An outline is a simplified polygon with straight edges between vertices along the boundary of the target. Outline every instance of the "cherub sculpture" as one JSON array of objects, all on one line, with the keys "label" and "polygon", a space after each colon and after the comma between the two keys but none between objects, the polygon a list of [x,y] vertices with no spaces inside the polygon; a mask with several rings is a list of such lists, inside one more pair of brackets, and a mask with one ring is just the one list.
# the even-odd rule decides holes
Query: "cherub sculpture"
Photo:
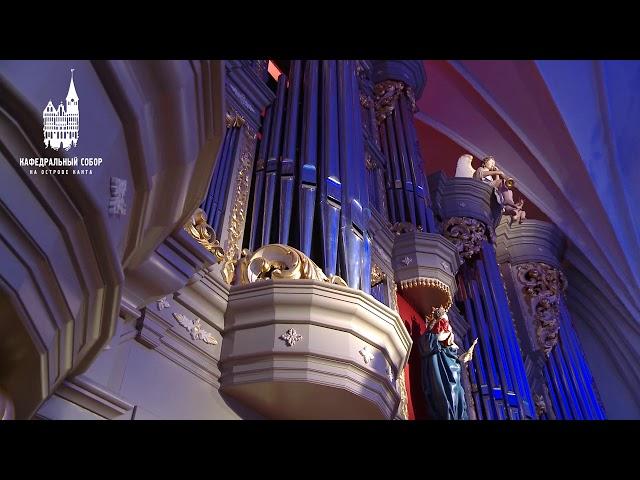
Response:
[{"label": "cherub sculpture", "polygon": [[498,201],[503,207],[503,213],[511,217],[510,225],[514,220],[522,223],[527,216],[523,209],[524,201],[523,198],[516,203],[513,199],[513,191],[511,190],[515,181],[511,178],[505,178],[505,174],[497,167],[493,156],[488,156],[483,159],[481,166],[476,170],[472,166],[473,155],[465,154],[458,159],[455,177],[472,178],[482,181],[491,185],[495,188],[494,192]]},{"label": "cherub sculpture", "polygon": [[466,352],[458,354],[459,347],[455,344],[454,337],[446,311],[443,307],[433,308],[432,314],[427,319],[427,330],[421,337],[419,343],[422,371],[422,385],[430,418],[441,420],[468,420],[468,412],[461,380],[461,366],[472,360],[477,338]]},{"label": "cherub sculpture", "polygon": [[513,196],[513,191],[505,186],[501,193],[503,198],[503,213],[511,217],[510,221],[510,225],[515,221],[521,224],[525,220],[526,216],[526,212],[523,208],[524,203],[524,199],[520,199],[517,203],[514,203]]}]

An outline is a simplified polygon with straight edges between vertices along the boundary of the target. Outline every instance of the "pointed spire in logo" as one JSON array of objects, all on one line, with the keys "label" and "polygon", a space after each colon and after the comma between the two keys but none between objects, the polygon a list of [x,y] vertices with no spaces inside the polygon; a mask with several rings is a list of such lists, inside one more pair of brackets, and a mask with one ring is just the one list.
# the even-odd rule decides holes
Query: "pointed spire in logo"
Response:
[{"label": "pointed spire in logo", "polygon": [[72,99],[78,99],[78,96],[76,91],[75,88],[73,77],[73,73],[75,69],[71,69],[71,78],[68,93],[66,98],[67,100],[68,101]]}]

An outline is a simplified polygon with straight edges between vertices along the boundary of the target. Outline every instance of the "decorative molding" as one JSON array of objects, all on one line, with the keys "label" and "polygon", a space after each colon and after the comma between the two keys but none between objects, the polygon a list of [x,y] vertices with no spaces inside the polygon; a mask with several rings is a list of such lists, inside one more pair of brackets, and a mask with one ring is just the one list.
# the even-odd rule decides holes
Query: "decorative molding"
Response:
[{"label": "decorative molding", "polygon": [[189,221],[184,225],[184,229],[201,245],[208,251],[215,255],[217,263],[220,263],[224,257],[224,252],[220,245],[212,228],[207,222],[207,217],[205,212],[200,208],[198,208],[191,217]]},{"label": "decorative molding", "polygon": [[283,279],[290,280],[305,279],[318,280],[333,284],[347,286],[346,282],[340,277],[336,275],[326,276],[320,267],[302,252],[290,246],[281,244],[270,244],[260,248],[252,254],[246,248],[242,252],[242,256],[239,262],[239,283],[243,285],[266,279]]},{"label": "decorative molding", "polygon": [[444,293],[447,303],[441,306],[446,310],[449,310],[453,302],[453,296],[450,288],[443,282],[434,278],[429,278],[419,277],[409,280],[404,280],[400,282],[400,286],[401,290],[419,287],[423,287],[434,288]]},{"label": "decorative molding", "polygon": [[368,345],[365,345],[359,352],[361,356],[362,356],[365,363],[366,364],[367,364],[374,359],[375,355],[369,349]]},{"label": "decorative molding", "polygon": [[116,177],[110,177],[110,196],[108,210],[110,215],[126,215],[126,202],[125,197],[127,185],[127,181]]},{"label": "decorative molding", "polygon": [[487,229],[484,223],[472,218],[464,217],[450,217],[444,224],[442,230],[445,237],[452,241],[463,258],[469,259],[479,252],[483,241],[488,241]]},{"label": "decorative molding", "polygon": [[286,332],[279,337],[278,338],[284,341],[285,341],[286,345],[290,347],[294,346],[296,342],[302,339],[302,335],[298,334],[295,329],[288,329]]},{"label": "decorative molding", "polygon": [[386,279],[386,275],[382,269],[378,264],[374,263],[372,263],[371,274],[371,287],[375,286],[381,283]]},{"label": "decorative molding", "polygon": [[157,309],[160,311],[171,306],[166,299],[168,297],[164,296],[156,301],[157,305]]},{"label": "decorative molding", "polygon": [[240,245],[245,225],[247,204],[249,195],[253,158],[253,153],[255,149],[256,137],[255,133],[247,128],[246,133],[248,138],[243,147],[240,157],[240,169],[237,176],[234,196],[228,229],[228,235],[222,270],[222,276],[228,284],[232,283],[235,271],[235,265],[240,249]]},{"label": "decorative molding", "polygon": [[558,334],[560,326],[559,296],[566,289],[567,283],[565,278],[561,271],[544,263],[539,262],[516,265],[516,279],[522,286],[522,293],[528,304],[529,311],[535,323],[536,341],[548,358],[558,340]]},{"label": "decorative molding", "polygon": [[198,317],[194,322],[183,314],[179,313],[172,313],[177,322],[189,332],[193,340],[201,340],[205,343],[213,345],[217,345],[218,343],[211,332],[204,330],[201,326],[201,321]]}]

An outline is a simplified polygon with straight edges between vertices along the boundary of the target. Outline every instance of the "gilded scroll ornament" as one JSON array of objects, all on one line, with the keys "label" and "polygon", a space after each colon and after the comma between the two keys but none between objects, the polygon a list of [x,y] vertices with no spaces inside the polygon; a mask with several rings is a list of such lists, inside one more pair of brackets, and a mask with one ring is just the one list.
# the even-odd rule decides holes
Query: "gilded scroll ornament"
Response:
[{"label": "gilded scroll ornament", "polygon": [[302,252],[290,246],[281,244],[266,245],[251,253],[245,248],[242,252],[242,256],[238,263],[239,267],[239,283],[243,285],[266,279],[285,279],[289,280],[304,279],[318,280],[337,285],[347,286],[346,282],[340,277],[336,275],[326,276],[320,267]]},{"label": "gilded scroll ornament", "polygon": [[396,101],[402,93],[405,93],[410,104],[413,113],[417,111],[415,97],[414,93],[411,88],[403,82],[394,80],[386,80],[375,85],[374,89],[375,99],[375,103],[376,119],[378,123],[382,123],[393,111],[396,105]]},{"label": "gilded scroll ornament", "polygon": [[371,276],[371,287],[373,287],[379,284],[385,280],[386,276],[386,275],[379,265],[372,263]]},{"label": "gilded scroll ornament", "polygon": [[488,241],[486,225],[478,220],[466,217],[451,217],[443,224],[443,232],[445,237],[453,242],[461,256],[468,259],[480,251],[481,247],[483,241]]},{"label": "gilded scroll ornament", "polygon": [[226,128],[239,128],[245,125],[246,121],[243,116],[235,112],[231,112],[226,114],[225,118]]},{"label": "gilded scroll ornament", "polygon": [[247,140],[244,145],[240,158],[240,169],[237,176],[233,201],[228,230],[228,235],[226,243],[226,250],[222,270],[222,276],[228,284],[232,283],[234,275],[236,262],[240,249],[240,244],[245,222],[247,205],[249,195],[253,158],[253,153],[255,149],[256,134],[247,129]]},{"label": "gilded scroll ornament", "polygon": [[517,280],[522,286],[522,292],[528,304],[530,314],[534,320],[536,339],[539,346],[548,358],[558,339],[560,324],[559,296],[566,288],[566,281],[561,271],[542,262],[517,264]]},{"label": "gilded scroll ornament", "polygon": [[206,214],[202,209],[198,208],[191,217],[189,221],[184,225],[184,229],[199,243],[203,246],[210,252],[214,254],[218,264],[224,257],[224,252],[220,245],[212,228],[207,222]]}]

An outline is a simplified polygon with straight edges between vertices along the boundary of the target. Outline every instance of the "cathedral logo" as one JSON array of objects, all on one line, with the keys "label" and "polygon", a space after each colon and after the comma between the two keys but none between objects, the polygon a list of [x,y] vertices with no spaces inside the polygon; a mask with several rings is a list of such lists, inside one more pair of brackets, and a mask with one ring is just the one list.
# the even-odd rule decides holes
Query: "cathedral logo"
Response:
[{"label": "cathedral logo", "polygon": [[43,111],[44,133],[44,142],[45,146],[57,150],[63,149],[67,151],[71,148],[77,145],[79,134],[79,99],[75,88],[73,76],[74,69],[71,69],[71,77],[68,92],[66,98],[66,109],[61,101],[56,109],[50,99],[47,105]]}]

